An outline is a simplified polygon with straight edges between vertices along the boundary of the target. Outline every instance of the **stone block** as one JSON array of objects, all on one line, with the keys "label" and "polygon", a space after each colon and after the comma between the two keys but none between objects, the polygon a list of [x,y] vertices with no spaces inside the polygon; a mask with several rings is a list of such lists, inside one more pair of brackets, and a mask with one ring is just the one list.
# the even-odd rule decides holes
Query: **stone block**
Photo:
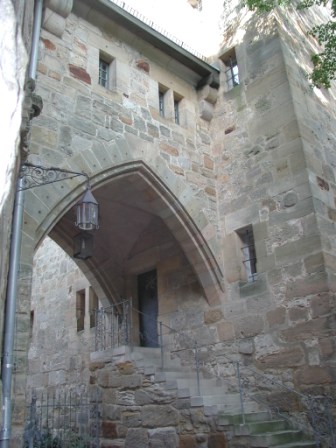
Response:
[{"label": "stone block", "polygon": [[148,435],[147,430],[140,428],[130,428],[127,432],[125,442],[125,448],[149,448],[148,439]]},{"label": "stone block", "polygon": [[57,144],[57,133],[47,128],[45,128],[34,126],[31,131],[31,139],[34,141],[39,142],[40,145],[45,145],[49,147],[55,147]]},{"label": "stone block", "polygon": [[293,307],[288,310],[288,314],[289,318],[292,322],[302,321],[303,320],[307,320],[307,319],[309,315],[309,311],[307,308],[299,307]]},{"label": "stone block", "polygon": [[322,252],[320,252],[307,256],[304,260],[304,265],[307,273],[312,274],[310,273],[320,272],[324,270],[324,258]]},{"label": "stone block", "polygon": [[117,438],[118,434],[117,435],[117,430],[116,423],[109,421],[107,421],[103,420],[101,424],[101,430],[102,436],[103,438],[112,439]]},{"label": "stone block", "polygon": [[222,322],[217,325],[217,332],[219,341],[226,341],[233,340],[235,336],[234,328],[233,323],[229,322]]},{"label": "stone block", "polygon": [[128,375],[123,374],[122,378],[121,379],[121,386],[122,388],[133,389],[141,386],[142,384],[142,377],[140,374],[136,374]]},{"label": "stone block", "polygon": [[299,240],[289,242],[281,246],[276,247],[274,250],[276,262],[278,265],[291,264],[295,261],[310,254],[314,251],[321,249],[321,243],[320,238],[317,234],[313,236],[300,238]]},{"label": "stone block", "polygon": [[307,385],[311,386],[314,385],[330,384],[335,382],[335,378],[333,376],[332,372],[329,368],[325,367],[315,366],[304,366],[295,372],[294,379],[295,383],[301,387]]},{"label": "stone block", "polygon": [[125,427],[134,428],[139,427],[141,426],[141,422],[140,411],[135,411],[137,410],[132,411],[130,410],[126,410],[121,413],[121,419],[122,423]]},{"label": "stone block", "polygon": [[134,391],[117,391],[116,396],[116,404],[126,406],[134,406],[135,404],[135,395]]},{"label": "stone block", "polygon": [[329,337],[325,338],[323,338],[319,340],[319,348],[320,354],[322,359],[326,360],[327,359],[332,359],[335,357],[336,351],[336,342],[335,338],[334,340]]},{"label": "stone block", "polygon": [[311,320],[307,322],[300,323],[292,327],[287,328],[281,332],[281,338],[286,342],[292,342],[308,340],[312,339],[314,337],[320,337],[328,333],[328,329],[329,323],[327,318],[322,317]]},{"label": "stone block", "polygon": [[213,310],[209,310],[205,311],[204,316],[204,323],[207,324],[212,324],[219,321],[223,318],[223,314],[221,310],[222,309],[211,309]]},{"label": "stone block", "polygon": [[[296,205],[282,210],[276,213],[272,213],[270,216],[269,224],[272,226],[294,219],[301,218],[310,214],[314,212],[314,207],[313,202],[311,197],[299,201]],[[293,189],[293,183],[288,183],[288,190]]]},{"label": "stone block", "polygon": [[239,342],[238,349],[239,353],[247,355],[249,355],[253,354],[254,350],[254,346],[253,341],[252,339],[249,339],[245,340],[240,340]]},{"label": "stone block", "polygon": [[243,299],[244,298],[257,295],[260,296],[261,294],[265,294],[266,291],[267,293],[267,285],[265,277],[264,278],[261,274],[254,282],[241,282],[240,285],[240,295]]},{"label": "stone block", "polygon": [[272,368],[295,367],[300,366],[304,364],[305,360],[304,352],[300,346],[286,348],[273,353],[267,354],[267,353],[263,355],[258,357],[258,363],[262,364],[268,368]]},{"label": "stone block", "polygon": [[195,438],[195,436],[191,435],[181,435],[179,439],[179,448],[197,448],[198,446],[198,444]]},{"label": "stone block", "polygon": [[326,292],[329,290],[328,283],[328,279],[325,273],[317,273],[304,278],[299,279],[288,282],[287,287],[287,298],[304,297],[315,294]]},{"label": "stone block", "polygon": [[310,303],[312,316],[314,318],[332,313],[332,302],[334,299],[327,293],[323,294],[317,294],[317,296],[313,298],[312,299]]},{"label": "stone block", "polygon": [[120,420],[121,416],[121,406],[119,406],[112,404],[107,404],[103,405],[103,415],[105,418],[105,419],[114,421],[115,420]]},{"label": "stone block", "polygon": [[179,448],[179,440],[175,428],[156,428],[148,431],[149,441],[149,448]]},{"label": "stone block", "polygon": [[179,415],[178,411],[169,405],[164,406],[160,405],[150,405],[142,407],[141,412],[142,426],[149,428],[157,428],[177,425],[179,420]]},{"label": "stone block", "polygon": [[228,445],[225,434],[222,432],[220,433],[210,433],[208,437],[208,448],[224,448],[228,447]]},{"label": "stone block", "polygon": [[235,332],[236,337],[241,337],[245,338],[254,336],[260,333],[264,330],[264,323],[262,317],[258,315],[250,315],[237,320],[234,324]]},{"label": "stone block", "polygon": [[117,367],[120,374],[125,375],[130,375],[134,373],[135,371],[133,363],[129,361],[122,361],[117,364]]}]

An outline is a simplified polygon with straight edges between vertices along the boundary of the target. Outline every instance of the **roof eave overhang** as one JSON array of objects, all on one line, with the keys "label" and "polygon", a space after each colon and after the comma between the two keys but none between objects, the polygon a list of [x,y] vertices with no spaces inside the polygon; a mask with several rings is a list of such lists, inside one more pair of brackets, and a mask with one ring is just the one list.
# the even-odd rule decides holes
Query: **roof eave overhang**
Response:
[{"label": "roof eave overhang", "polygon": [[80,0],[75,0],[75,3],[84,3],[90,10],[94,10],[117,23],[160,50],[167,55],[179,62],[198,75],[203,79],[213,75],[218,74],[219,70],[174,42],[119,6],[109,0]]}]

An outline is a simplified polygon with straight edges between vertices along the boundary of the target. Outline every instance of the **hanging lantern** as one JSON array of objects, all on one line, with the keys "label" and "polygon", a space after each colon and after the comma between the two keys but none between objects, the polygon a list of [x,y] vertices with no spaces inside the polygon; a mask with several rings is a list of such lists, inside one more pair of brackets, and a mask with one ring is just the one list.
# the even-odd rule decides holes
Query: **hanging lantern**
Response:
[{"label": "hanging lantern", "polygon": [[87,189],[82,198],[76,205],[76,226],[83,230],[93,230],[99,228],[98,217],[98,203],[92,194],[90,186],[88,186]]},{"label": "hanging lantern", "polygon": [[82,231],[74,237],[74,258],[85,260],[93,256],[93,235],[88,232],[86,232]]}]

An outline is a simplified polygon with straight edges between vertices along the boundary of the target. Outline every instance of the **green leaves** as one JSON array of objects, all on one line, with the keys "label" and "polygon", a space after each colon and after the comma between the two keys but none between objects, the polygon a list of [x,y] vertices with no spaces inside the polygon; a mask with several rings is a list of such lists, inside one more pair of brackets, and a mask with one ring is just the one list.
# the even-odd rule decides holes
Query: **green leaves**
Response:
[{"label": "green leaves", "polygon": [[[314,26],[309,34],[315,37],[323,48],[323,52],[311,55],[311,59],[314,66],[312,73],[309,75],[309,79],[315,87],[322,88],[320,87],[330,88],[332,80],[336,79],[336,21],[329,21],[323,24]],[[248,8],[262,13],[269,12],[279,6],[290,6],[292,2],[289,0],[246,0],[246,4]],[[315,5],[320,6],[331,6],[332,16],[336,18],[336,0],[301,0],[296,6],[298,10],[301,10]]]},{"label": "green leaves", "polygon": [[318,40],[320,45],[324,46],[324,51],[320,53],[312,55],[311,59],[314,65],[314,69],[309,78],[315,86],[319,87],[322,86],[326,88],[331,88],[331,80],[336,79],[336,22],[326,22],[328,23],[316,26],[309,32]]}]

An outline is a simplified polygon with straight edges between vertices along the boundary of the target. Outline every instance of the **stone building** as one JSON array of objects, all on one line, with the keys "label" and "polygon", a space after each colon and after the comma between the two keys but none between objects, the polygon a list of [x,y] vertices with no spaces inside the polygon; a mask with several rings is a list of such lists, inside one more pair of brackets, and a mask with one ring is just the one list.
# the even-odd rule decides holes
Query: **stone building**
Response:
[{"label": "stone building", "polygon": [[[335,90],[312,89],[305,75],[317,43],[306,34],[313,22],[327,18],[323,9],[278,11],[263,17],[250,12],[238,2],[225,2],[217,25],[221,40],[217,54],[207,58],[165,35],[119,1],[49,1],[45,9],[41,35],[36,93],[43,99],[43,112],[32,121],[28,163],[88,174],[99,209],[100,228],[94,232],[93,257],[73,260],[73,241],[77,234],[73,208],[85,190],[86,182],[81,176],[26,190],[21,267],[25,281],[21,283],[16,346],[17,366],[14,389],[15,421],[21,431],[27,372],[29,388],[54,389],[99,386],[104,392],[103,446],[134,446],[132,437],[139,437],[145,446],[225,446],[221,427],[199,417],[199,409],[186,415],[187,402],[164,409],[161,423],[149,424],[159,412],[155,399],[146,401],[140,391],[148,379],[129,357],[115,364],[94,348],[95,308],[119,304],[126,299],[132,299],[131,328],[132,345],[149,347],[160,345],[158,328],[150,323],[160,321],[165,329],[163,345],[171,347],[183,365],[192,368],[194,348],[189,341],[196,341],[204,376],[233,379],[235,361],[267,374],[297,391],[335,396],[335,187]],[[191,11],[202,14],[211,1],[188,2]],[[132,399],[125,404],[118,394],[130,388]],[[120,380],[120,368],[130,375]],[[31,336],[28,367],[27,342]],[[162,433],[171,444],[163,445]]]}]

